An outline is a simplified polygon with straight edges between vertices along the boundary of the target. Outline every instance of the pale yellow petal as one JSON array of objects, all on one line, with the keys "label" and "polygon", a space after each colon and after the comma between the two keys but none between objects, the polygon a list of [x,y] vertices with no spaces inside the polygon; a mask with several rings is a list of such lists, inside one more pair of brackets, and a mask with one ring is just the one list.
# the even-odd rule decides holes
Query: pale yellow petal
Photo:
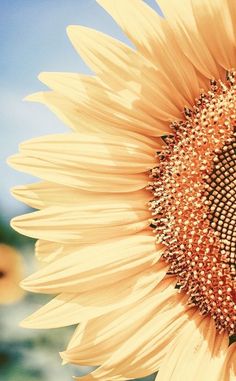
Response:
[{"label": "pale yellow petal", "polygon": [[[200,366],[199,369],[199,378],[203,381],[216,380],[218,380],[218,378],[221,372],[224,363],[227,356],[228,348],[228,343],[229,341],[227,333],[223,333],[219,334],[217,331],[215,338],[215,340],[213,348],[209,348],[210,356],[209,360],[206,363],[204,368]],[[227,379],[223,378],[224,381]]]},{"label": "pale yellow petal", "polygon": [[236,342],[232,343],[234,344],[231,344],[227,351],[223,365],[219,375],[217,376],[219,377],[214,379],[217,381],[235,381],[236,379]]},{"label": "pale yellow petal", "polygon": [[[122,28],[129,38],[136,46],[142,54],[149,57],[154,55],[160,41],[164,37],[163,26],[164,23],[156,12],[143,1],[139,0],[126,1],[124,0],[97,0],[97,3],[101,5],[114,19],[121,28]],[[159,65],[158,60],[156,65]]]},{"label": "pale yellow petal", "polygon": [[154,118],[169,121],[181,117],[182,108],[178,108],[176,102],[172,102],[170,96],[170,92],[174,90],[173,86],[170,81],[165,81],[163,72],[157,69],[132,49],[120,42],[98,31],[79,26],[69,26],[68,31],[69,36],[78,53],[85,59],[87,63],[96,73],[114,92],[118,92],[124,96],[131,97],[137,110],[141,110]]},{"label": "pale yellow petal", "polygon": [[174,103],[181,99],[183,108],[185,104],[189,105],[193,103],[195,98],[199,93],[199,87],[196,73],[193,66],[182,52],[175,41],[166,21],[162,18],[151,8],[143,1],[139,0],[128,1],[123,0],[97,0],[99,4],[104,7],[121,27],[142,54],[149,59],[156,66],[162,70],[171,81],[176,88],[176,92],[169,93],[169,97]]},{"label": "pale yellow petal", "polygon": [[[63,244],[55,242],[47,241],[40,239],[36,241],[35,248],[35,255],[37,259],[41,262],[40,265],[43,266],[47,263],[50,263],[66,256],[69,254],[73,253],[75,249],[75,245],[74,243],[70,244]],[[76,243],[76,249],[80,249],[84,248],[88,246],[88,244]]]},{"label": "pale yellow petal", "polygon": [[129,308],[144,298],[153,290],[166,274],[168,266],[164,262],[160,261],[156,266],[138,274],[132,277],[129,277],[118,283],[114,283],[111,287],[100,287],[99,285],[83,293],[65,293],[61,294],[27,318],[21,324],[22,326],[30,328],[54,328],[74,324],[93,319],[111,312],[123,309],[124,307]]},{"label": "pale yellow petal", "polygon": [[[170,132],[169,123],[161,120],[152,118],[141,110],[139,111],[135,109],[135,105],[132,107],[132,99],[128,96],[125,98],[121,96],[120,98],[124,104],[124,111],[115,117],[113,111],[112,116],[110,110],[105,106],[97,108],[95,99],[91,97],[91,89],[86,88],[87,97],[85,102],[83,99],[78,100],[77,103],[73,102],[68,98],[56,92],[43,92],[32,94],[25,99],[27,100],[44,104],[62,120],[63,122],[74,130],[80,132],[85,132],[89,134],[100,133],[106,133],[112,135],[120,135],[124,136],[128,135],[132,132],[136,132],[140,133],[144,136],[158,136]],[[130,108],[133,115],[133,117],[130,115]]]},{"label": "pale yellow petal", "polygon": [[[96,77],[82,75],[75,73],[47,73],[45,72],[40,74],[39,79],[52,89],[70,99],[76,106],[78,113],[79,120],[85,116],[90,117],[92,127],[95,121],[99,121],[105,125],[101,129],[102,132],[107,124],[107,131],[116,131],[120,129],[127,134],[129,130],[139,132],[145,135],[151,134],[156,135],[165,132],[168,127],[167,123],[163,131],[162,123],[148,113],[136,107],[136,99],[129,92],[124,89],[114,92],[110,90]],[[161,120],[161,113],[158,119]],[[89,115],[91,111],[93,115]]]},{"label": "pale yellow petal", "polygon": [[208,0],[207,2],[203,0],[192,0],[193,13],[197,24],[198,30],[202,37],[206,46],[211,53],[218,65],[222,66],[226,70],[235,67],[236,60],[235,58],[236,54],[234,34],[229,8],[226,1],[218,0]]},{"label": "pale yellow petal", "polygon": [[227,4],[229,11],[231,19],[232,29],[233,27],[234,38],[233,43],[234,41],[234,45],[236,48],[236,2],[233,0],[227,0]]},{"label": "pale yellow petal", "polygon": [[[70,134],[50,135],[42,138],[38,138],[21,144],[20,149],[22,154],[13,156],[9,160],[9,164],[15,168],[57,183],[65,185],[69,184],[73,187],[101,192],[118,192],[122,191],[126,192],[133,191],[144,188],[148,181],[146,171],[149,171],[156,162],[152,139],[150,139],[150,145],[148,145],[148,138],[145,138],[145,142],[136,139],[136,135],[127,137],[124,141],[119,135],[115,139],[110,136],[90,135],[76,133]],[[108,177],[109,172],[109,182],[107,181]]]},{"label": "pale yellow petal", "polygon": [[89,192],[55,183],[44,181],[46,182],[40,182],[14,187],[11,191],[15,198],[27,204],[33,208],[40,209],[51,206],[58,206],[67,207],[94,203],[98,204],[105,201],[110,202],[119,202],[140,201],[140,205],[147,205],[147,203],[151,198],[151,193],[146,190],[142,190],[134,192],[128,192],[124,194],[120,193],[103,193]]},{"label": "pale yellow petal", "polygon": [[[164,291],[160,291],[159,286],[147,294],[145,298],[141,298],[139,302],[135,301],[128,306],[127,305],[120,309],[112,311],[103,316],[85,322],[77,328],[68,346],[67,350],[63,355],[64,360],[66,359],[78,364],[81,360],[84,364],[92,360],[91,364],[99,364],[107,361],[111,354],[119,348],[124,342],[124,336],[128,330],[131,337],[135,334],[143,324],[147,324],[150,318],[154,316],[156,311],[163,312],[166,308],[166,304],[173,307],[174,303],[174,296],[176,293],[172,284],[170,287],[170,283],[168,280],[168,286]],[[97,356],[97,359],[91,359],[90,356]],[[166,282],[164,279],[162,282]]]},{"label": "pale yellow petal", "polygon": [[42,210],[16,217],[11,222],[12,227],[20,233],[37,239],[41,239],[61,243],[75,244],[96,243],[103,240],[134,234],[148,227],[151,214],[145,204],[142,200],[136,200],[113,202],[104,200],[98,203],[94,200],[92,203],[63,207],[58,206],[46,208]]},{"label": "pale yellow petal", "polygon": [[[68,245],[70,244],[61,244],[59,243],[42,240],[38,240],[35,245],[35,254],[38,260],[42,262],[48,263],[53,262],[53,261],[63,257],[73,252],[74,250],[74,244]],[[77,247],[81,248],[88,245],[79,244]]]},{"label": "pale yellow petal", "polygon": [[156,0],[160,6],[169,25],[173,32],[179,46],[183,53],[197,69],[201,73],[208,78],[213,78],[211,77],[220,78],[220,69],[202,37],[195,20],[192,7],[192,2],[188,0],[178,1],[180,0]]},{"label": "pale yellow petal", "polygon": [[218,366],[227,350],[228,338],[226,334],[222,334],[219,338],[219,334],[216,330],[214,320],[209,317],[202,317],[197,310],[195,318],[191,319],[185,327],[181,331],[172,344],[161,366],[158,376],[158,381],[181,381],[184,379],[191,381],[202,380],[200,381],[215,380],[215,377],[219,370]]},{"label": "pale yellow petal", "polygon": [[46,266],[41,270],[25,279],[22,283],[22,287],[33,292],[53,293],[70,292],[72,288],[74,292],[82,292],[94,288],[94,284],[99,284],[102,288],[120,281],[137,273],[148,268],[158,262],[163,252],[163,247],[156,247],[155,239],[152,235],[141,233],[127,237],[121,238],[118,240],[112,240],[88,246],[84,248],[76,250],[72,253]]},{"label": "pale yellow petal", "polygon": [[70,166],[63,166],[59,163],[54,162],[50,159],[45,158],[41,152],[39,152],[33,156],[35,157],[27,156],[21,154],[15,155],[9,158],[8,161],[9,165],[18,170],[41,178],[48,181],[52,181],[59,184],[66,185],[70,184],[71,188],[72,187],[95,192],[109,192],[113,193],[120,192],[130,192],[142,189],[146,187],[149,179],[146,173],[125,175],[109,173],[109,183],[107,173],[97,172]]},{"label": "pale yellow petal", "polygon": [[59,119],[60,119],[67,125],[71,128],[76,131],[82,132],[86,131],[87,132],[94,132],[93,126],[89,126],[85,129],[84,124],[80,123],[78,110],[77,109],[77,105],[69,99],[55,92],[38,92],[30,95],[24,98],[25,101],[36,102],[44,104],[54,113],[56,114]]},{"label": "pale yellow petal", "polygon": [[118,136],[114,137],[98,135],[90,135],[77,133],[69,134],[48,135],[40,138],[35,138],[20,144],[20,152],[31,157],[43,156],[48,159],[65,166],[70,166],[83,169],[85,168],[89,170],[101,172],[111,172],[133,174],[147,171],[155,165],[157,161],[155,157],[155,151],[152,145],[152,141],[149,145],[143,142],[130,137],[125,138]]},{"label": "pale yellow petal", "polygon": [[[65,360],[80,359],[85,360],[81,363],[86,364],[86,356],[92,355],[96,361],[102,360],[102,365],[88,376],[85,380],[124,380],[143,377],[148,375],[158,370],[160,364],[167,353],[171,342],[174,338],[181,330],[193,312],[192,310],[190,315],[183,313],[183,307],[180,302],[180,297],[176,300],[174,289],[172,289],[172,294],[166,292],[147,298],[141,305],[139,309],[127,312],[121,317],[116,317],[112,323],[107,322],[107,329],[99,330],[96,338],[96,331],[90,335],[90,342],[86,342],[86,335],[82,336],[81,342],[79,346],[71,349],[65,353]],[[117,325],[122,327],[121,332],[121,337],[116,333]],[[129,330],[129,337],[125,339],[122,336]],[[88,327],[91,329],[92,322],[88,322]],[[112,346],[113,339],[116,345]],[[77,355],[76,350],[80,352]],[[168,308],[171,308],[171,312]]]}]

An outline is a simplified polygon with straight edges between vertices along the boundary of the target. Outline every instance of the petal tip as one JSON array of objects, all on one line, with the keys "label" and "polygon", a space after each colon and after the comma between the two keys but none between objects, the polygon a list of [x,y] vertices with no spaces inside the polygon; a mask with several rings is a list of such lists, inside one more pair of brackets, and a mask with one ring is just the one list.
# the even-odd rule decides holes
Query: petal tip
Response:
[{"label": "petal tip", "polygon": [[27,279],[29,278],[24,279],[24,280],[20,282],[20,287],[25,290],[28,291],[32,291],[32,287],[29,285],[31,284]]},{"label": "petal tip", "polygon": [[48,75],[48,72],[41,72],[39,73],[37,78],[42,82],[44,83],[44,82]]},{"label": "petal tip", "polygon": [[13,155],[7,158],[6,162],[10,167],[15,168],[15,167],[19,162],[18,163],[19,155],[20,154],[16,154],[14,155]]},{"label": "petal tip", "polygon": [[23,98],[23,101],[33,102],[37,102],[42,103],[43,101],[43,94],[45,93],[41,92],[35,92],[37,93],[30,94]]},{"label": "petal tip", "polygon": [[16,186],[12,188],[10,188],[10,192],[11,194],[14,198],[18,198],[22,196],[22,193],[24,193],[24,187],[22,186]]},{"label": "petal tip", "polygon": [[36,327],[32,327],[31,321],[27,318],[26,318],[20,322],[19,325],[21,328],[34,328]]},{"label": "petal tip", "polygon": [[11,218],[10,225],[14,230],[18,231],[20,228],[21,227],[19,221],[20,223],[20,216],[16,216],[18,217],[14,217],[12,220]]},{"label": "petal tip", "polygon": [[67,34],[69,37],[69,38],[74,35],[74,33],[78,31],[79,26],[75,25],[70,25],[68,26],[67,26],[66,30]]},{"label": "petal tip", "polygon": [[59,354],[62,360],[61,363],[62,366],[66,365],[70,362],[64,357],[64,352],[59,352]]}]

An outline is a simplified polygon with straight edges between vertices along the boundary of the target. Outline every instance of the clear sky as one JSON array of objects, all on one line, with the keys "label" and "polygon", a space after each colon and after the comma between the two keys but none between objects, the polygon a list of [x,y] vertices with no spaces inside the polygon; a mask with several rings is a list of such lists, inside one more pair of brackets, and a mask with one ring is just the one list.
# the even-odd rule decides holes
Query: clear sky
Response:
[{"label": "clear sky", "polygon": [[[51,133],[65,132],[67,128],[49,111],[42,105],[21,101],[26,95],[47,88],[41,84],[37,78],[38,73],[42,71],[65,71],[89,73],[89,70],[74,50],[66,34],[65,28],[71,24],[85,25],[104,32],[129,44],[128,40],[109,15],[93,0],[0,0],[0,44],[1,48],[0,65],[0,109],[0,173],[1,177],[0,192],[0,213],[9,218],[24,211],[25,206],[12,198],[9,191],[12,186],[31,182],[36,180],[29,176],[11,169],[6,163],[6,158],[18,151],[18,143],[33,137]],[[157,5],[154,0],[146,0],[151,5],[157,9]]]}]

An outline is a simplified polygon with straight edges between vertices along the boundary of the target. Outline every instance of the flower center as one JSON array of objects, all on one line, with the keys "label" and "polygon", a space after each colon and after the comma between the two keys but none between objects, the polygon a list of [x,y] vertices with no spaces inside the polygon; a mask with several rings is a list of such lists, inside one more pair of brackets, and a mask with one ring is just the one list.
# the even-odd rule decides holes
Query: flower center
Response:
[{"label": "flower center", "polygon": [[232,137],[232,141],[225,144],[218,155],[214,158],[214,164],[212,172],[206,178],[206,189],[205,193],[209,211],[208,217],[211,227],[216,231],[221,243],[221,251],[222,259],[230,268],[230,272],[232,279],[236,279],[236,129]]},{"label": "flower center", "polygon": [[189,303],[197,306],[202,314],[210,314],[214,320],[219,331],[227,331],[230,335],[236,333],[236,275],[235,266],[236,256],[235,252],[236,236],[235,224],[236,220],[235,209],[236,183],[236,96],[235,71],[227,71],[226,82],[211,80],[209,91],[200,95],[192,109],[185,108],[184,112],[185,116],[184,121],[172,122],[173,135],[163,138],[165,145],[162,152],[158,153],[159,165],[151,170],[152,181],[148,189],[152,191],[154,197],[150,204],[153,216],[150,225],[157,236],[157,240],[167,247],[162,257],[170,264],[169,273],[176,275],[178,287],[189,295]]}]

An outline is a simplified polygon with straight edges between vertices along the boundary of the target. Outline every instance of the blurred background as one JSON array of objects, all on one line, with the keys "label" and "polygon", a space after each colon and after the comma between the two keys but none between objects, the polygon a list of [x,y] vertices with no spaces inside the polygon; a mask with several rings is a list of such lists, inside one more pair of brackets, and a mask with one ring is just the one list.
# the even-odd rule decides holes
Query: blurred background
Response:
[{"label": "blurred background", "polygon": [[[9,222],[12,217],[29,211],[25,205],[13,199],[9,190],[13,186],[31,182],[36,180],[27,175],[15,171],[6,165],[6,158],[17,152],[19,143],[30,138],[52,133],[66,132],[67,128],[51,113],[43,105],[21,101],[25,96],[31,93],[45,89],[45,86],[38,81],[37,76],[41,71],[61,71],[91,73],[74,50],[66,35],[66,27],[71,24],[81,24],[104,32],[130,45],[129,41],[120,29],[102,8],[98,6],[95,0],[10,0],[0,0],[0,44],[2,51],[0,61],[0,90],[1,106],[0,119],[1,124],[0,141],[0,172],[1,176],[0,195],[0,257],[8,258],[4,270],[0,268],[0,381],[63,381],[70,380],[72,376],[86,373],[90,370],[85,367],[80,368],[70,366],[62,367],[58,352],[64,349],[75,327],[51,330],[29,330],[19,327],[20,321],[47,301],[48,297],[42,295],[22,294],[17,285],[19,276],[31,274],[37,266],[34,256],[34,241],[16,233],[9,227]],[[8,304],[1,298],[4,294],[3,290],[9,289],[4,282],[14,282],[15,303]],[[159,12],[159,10],[154,0],[145,1]],[[15,261],[15,268],[9,273],[7,269],[11,261]],[[14,253],[10,254],[11,249],[3,244],[9,245],[17,250],[19,254]],[[153,376],[144,380],[154,380]]]}]

